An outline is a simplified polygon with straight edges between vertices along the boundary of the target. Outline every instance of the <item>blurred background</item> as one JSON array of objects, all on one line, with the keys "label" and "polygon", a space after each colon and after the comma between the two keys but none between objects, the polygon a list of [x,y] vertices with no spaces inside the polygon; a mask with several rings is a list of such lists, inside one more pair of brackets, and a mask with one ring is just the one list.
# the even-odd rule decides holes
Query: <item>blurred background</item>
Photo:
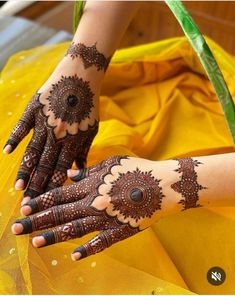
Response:
[{"label": "blurred background", "polygon": [[[66,41],[72,39],[72,25],[74,1],[28,1],[15,0],[11,1],[0,1],[0,67],[2,67],[7,58],[15,51],[29,48],[43,44],[49,44]],[[120,48],[154,41],[170,37],[183,36],[181,29],[176,20],[164,2],[165,1],[143,1],[142,5],[129,27],[120,44]],[[214,40],[230,53],[235,54],[235,2],[231,1],[184,1],[184,4],[198,25],[202,33],[210,37]]]}]

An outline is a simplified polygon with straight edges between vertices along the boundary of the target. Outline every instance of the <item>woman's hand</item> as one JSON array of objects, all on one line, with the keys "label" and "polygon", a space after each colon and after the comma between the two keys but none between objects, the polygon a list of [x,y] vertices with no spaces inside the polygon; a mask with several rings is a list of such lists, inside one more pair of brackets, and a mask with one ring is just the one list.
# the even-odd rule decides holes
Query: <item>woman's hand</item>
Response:
[{"label": "woman's hand", "polygon": [[39,89],[26,108],[19,122],[14,129],[4,148],[4,153],[11,153],[33,127],[34,134],[25,152],[16,180],[15,188],[21,190],[27,187],[22,204],[44,192],[62,185],[66,178],[66,170],[70,167],[75,159],[79,168],[83,168],[92,141],[98,130],[98,98],[102,79],[112,56],[118,46],[121,39],[132,18],[140,6],[137,2],[130,2],[109,1],[102,3],[91,1],[86,1],[83,14],[73,39],[72,43],[65,56],[45,84]]},{"label": "woman's hand", "polygon": [[70,175],[75,173],[76,175],[70,179],[80,182],[74,184],[61,187],[50,191],[33,199],[21,208],[22,215],[31,215],[26,218],[16,221],[12,228],[13,233],[18,234],[23,234],[52,227],[54,228],[41,234],[33,239],[34,246],[40,247],[76,238],[95,231],[100,231],[100,233],[87,243],[75,250],[73,257],[76,260],[93,254],[99,252],[117,242],[127,238],[137,233],[151,224],[151,219],[156,211],[160,210],[163,196],[161,182],[155,175],[152,170],[153,166],[155,162],[131,157],[119,156],[114,156],[92,167],[70,172]]},{"label": "woman's hand", "polygon": [[90,62],[89,69],[85,68],[82,58],[75,59],[68,52],[47,81],[37,92],[30,101],[23,114],[10,136],[3,150],[7,153],[11,153],[28,133],[34,127],[34,133],[25,151],[16,179],[16,188],[23,190],[28,185],[27,189],[24,194],[25,197],[24,202],[39,195],[44,192],[62,185],[67,177],[67,169],[71,168],[73,161],[75,161],[80,169],[85,166],[88,151],[93,140],[98,131],[98,101],[102,74],[99,74],[94,65]]},{"label": "woman's hand", "polygon": [[54,189],[31,200],[21,208],[21,213],[27,217],[16,221],[12,228],[13,234],[22,234],[54,227],[33,238],[33,246],[41,247],[79,237],[95,231],[101,232],[86,243],[75,250],[72,258],[76,260],[99,252],[115,243],[138,233],[163,217],[189,209],[205,206],[234,206],[234,196],[235,188],[233,170],[235,163],[235,152],[215,155],[179,158],[160,161],[152,161],[139,158],[120,156],[114,156],[100,163],[89,168],[85,168],[78,171],[74,170],[69,170],[69,177],[78,183]]}]

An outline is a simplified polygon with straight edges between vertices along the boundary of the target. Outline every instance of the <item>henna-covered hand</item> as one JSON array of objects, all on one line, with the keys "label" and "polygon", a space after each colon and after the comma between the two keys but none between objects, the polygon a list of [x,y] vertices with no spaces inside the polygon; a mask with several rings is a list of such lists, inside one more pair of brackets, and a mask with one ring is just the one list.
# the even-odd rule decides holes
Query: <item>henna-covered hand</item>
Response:
[{"label": "henna-covered hand", "polygon": [[[159,167],[154,167],[155,162],[143,159],[124,156],[113,156],[92,167],[79,170],[71,179],[79,182],[74,184],[61,187],[50,191],[30,201],[21,209],[21,214],[29,216],[16,221],[12,228],[13,233],[18,234],[22,234],[53,227],[53,228],[42,233],[33,239],[34,246],[40,247],[80,237],[95,231],[101,232],[82,246],[75,250],[73,254],[74,259],[82,258],[99,252],[117,242],[136,234],[149,226],[156,221],[156,216],[162,209],[162,203],[166,197],[163,193],[164,189],[160,183],[167,184],[157,176],[162,176]],[[187,183],[182,184],[184,197],[187,192],[196,203],[191,202],[191,207],[196,207],[198,189],[205,188],[196,184],[194,165],[199,164],[195,162],[190,163],[190,159],[184,159],[185,165],[180,168],[173,171],[182,172],[188,177]],[[177,168],[177,163],[173,159],[174,167]],[[182,205],[182,200],[177,203]],[[171,189],[170,196],[174,191]],[[173,175],[178,175],[174,172]],[[181,210],[184,210],[181,205]]]},{"label": "henna-covered hand", "polygon": [[93,69],[93,72],[89,72],[80,61],[74,61],[70,55],[66,55],[45,84],[41,87],[33,97],[27,106],[21,118],[12,132],[4,148],[5,153],[11,153],[28,133],[34,127],[34,133],[25,151],[16,179],[16,189],[26,189],[24,193],[25,201],[35,197],[48,190],[61,186],[67,178],[67,169],[71,168],[73,162],[75,161],[79,169],[85,166],[88,151],[93,140],[98,131],[98,102],[101,80],[96,75],[97,69]]}]

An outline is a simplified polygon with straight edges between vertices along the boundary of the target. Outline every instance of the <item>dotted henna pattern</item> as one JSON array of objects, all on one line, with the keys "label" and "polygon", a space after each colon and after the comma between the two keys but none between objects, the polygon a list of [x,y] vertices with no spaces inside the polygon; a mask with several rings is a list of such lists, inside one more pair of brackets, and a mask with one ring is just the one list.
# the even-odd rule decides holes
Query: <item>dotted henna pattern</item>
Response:
[{"label": "dotted henna pattern", "polygon": [[97,69],[97,71],[104,70],[105,72],[107,68],[111,59],[111,57],[107,58],[103,54],[98,51],[96,47],[96,43],[90,47],[85,45],[86,44],[80,43],[74,44],[74,41],[66,53],[66,55],[70,55],[73,59],[79,57],[81,58],[84,65],[85,69],[90,67],[94,65]]},{"label": "dotted henna pattern", "polygon": [[94,107],[93,101],[92,99],[94,95],[91,90],[89,86],[89,82],[77,77],[77,75],[72,76],[67,76],[69,77],[62,76],[60,80],[55,84],[52,85],[52,89],[48,98],[47,99],[49,102],[49,106],[48,110],[53,112],[56,120],[58,118],[70,124],[77,122],[79,123],[86,118],[89,117],[90,112],[92,107]]},{"label": "dotted henna pattern", "polygon": [[175,172],[182,173],[181,178],[181,180],[171,185],[171,188],[182,195],[184,199],[180,199],[179,203],[183,205],[183,209],[181,210],[185,210],[190,208],[201,207],[201,205],[197,203],[199,199],[199,197],[198,192],[203,189],[207,189],[207,187],[204,187],[197,182],[197,174],[194,168],[203,163],[196,160],[191,159],[193,158],[175,158],[179,163],[179,168],[174,170],[177,171]]}]

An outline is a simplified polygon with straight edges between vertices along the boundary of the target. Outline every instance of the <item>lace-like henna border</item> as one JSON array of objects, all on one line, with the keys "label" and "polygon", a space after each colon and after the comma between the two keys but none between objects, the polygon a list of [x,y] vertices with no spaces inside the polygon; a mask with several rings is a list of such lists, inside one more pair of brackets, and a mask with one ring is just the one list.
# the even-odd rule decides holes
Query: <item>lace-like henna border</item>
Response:
[{"label": "lace-like henna border", "polygon": [[173,171],[179,172],[177,173],[182,173],[181,178],[181,180],[171,185],[171,188],[182,195],[184,199],[181,199],[178,203],[183,205],[184,207],[182,211],[190,208],[201,207],[203,206],[197,203],[199,199],[199,195],[198,194],[199,190],[206,189],[208,187],[204,187],[197,182],[197,174],[195,170],[195,167],[203,163],[196,160],[191,159],[193,158],[182,158],[184,159],[175,158],[179,163],[179,168]]},{"label": "lace-like henna border", "polygon": [[78,57],[82,59],[85,69],[90,68],[93,64],[97,69],[97,71],[103,70],[104,72],[106,71],[108,66],[111,59],[111,56],[107,58],[103,54],[98,51],[96,47],[96,43],[93,45],[89,47],[82,43],[72,43],[72,44],[65,55],[65,56],[69,55],[74,59]]}]

